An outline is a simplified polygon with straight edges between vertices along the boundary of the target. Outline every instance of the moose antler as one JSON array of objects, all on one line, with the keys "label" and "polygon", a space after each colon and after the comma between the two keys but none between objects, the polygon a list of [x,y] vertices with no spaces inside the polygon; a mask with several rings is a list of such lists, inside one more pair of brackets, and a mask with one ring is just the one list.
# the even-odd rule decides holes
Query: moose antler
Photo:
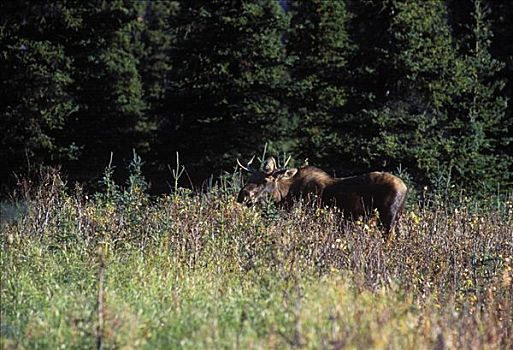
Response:
[{"label": "moose antler", "polygon": [[286,160],[283,166],[283,168],[286,168],[291,159],[291,155],[289,155],[289,156]]},{"label": "moose antler", "polygon": [[237,161],[237,162],[241,169],[245,170],[251,173],[255,172],[256,171],[251,165],[255,157],[254,155],[249,162],[248,162],[246,166],[242,165],[238,158]]}]

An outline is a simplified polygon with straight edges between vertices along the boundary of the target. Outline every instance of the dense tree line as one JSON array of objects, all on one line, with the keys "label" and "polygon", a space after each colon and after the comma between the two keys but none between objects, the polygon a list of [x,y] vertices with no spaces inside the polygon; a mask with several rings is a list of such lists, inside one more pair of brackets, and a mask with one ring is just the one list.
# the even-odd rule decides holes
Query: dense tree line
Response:
[{"label": "dense tree line", "polygon": [[173,163],[177,151],[194,182],[233,168],[237,157],[246,159],[268,144],[270,153],[289,152],[297,158],[343,175],[368,170],[394,170],[400,165],[420,184],[433,184],[441,175],[475,192],[511,186],[513,117],[511,104],[513,67],[513,3],[487,0],[431,0],[416,2],[401,0],[357,1],[353,0],[251,1],[214,0],[140,1],[61,0],[46,2],[15,0],[0,3],[1,97],[0,173],[3,184],[9,184],[15,174],[29,174],[39,167],[60,165],[71,180],[96,182],[107,164],[112,151],[115,165],[127,164],[134,149],[145,161],[145,169],[156,189],[170,177],[167,165]]}]

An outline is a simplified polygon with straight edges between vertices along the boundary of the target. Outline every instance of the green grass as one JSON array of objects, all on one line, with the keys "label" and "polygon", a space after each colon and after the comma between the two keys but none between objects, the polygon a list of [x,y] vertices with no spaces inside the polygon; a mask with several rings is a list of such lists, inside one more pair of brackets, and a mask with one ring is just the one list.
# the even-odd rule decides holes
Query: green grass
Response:
[{"label": "green grass", "polygon": [[[206,348],[279,349],[283,348],[330,349],[428,349],[437,347],[502,349],[513,347],[513,222],[510,203],[503,203],[504,211],[473,212],[462,204],[457,211],[449,212],[442,207],[425,210],[410,208],[403,221],[401,235],[388,244],[382,244],[380,231],[370,222],[345,223],[333,211],[299,206],[289,212],[275,212],[270,216],[262,215],[260,211],[238,205],[231,196],[212,193],[203,196],[185,193],[151,200],[141,193],[125,193],[121,197],[109,196],[86,197],[79,192],[67,193],[57,185],[26,199],[26,212],[16,220],[5,221],[1,227],[1,344],[4,349],[95,348],[99,337],[105,348],[190,349]],[[100,263],[102,255],[105,266],[103,331],[99,332],[98,300]]]}]

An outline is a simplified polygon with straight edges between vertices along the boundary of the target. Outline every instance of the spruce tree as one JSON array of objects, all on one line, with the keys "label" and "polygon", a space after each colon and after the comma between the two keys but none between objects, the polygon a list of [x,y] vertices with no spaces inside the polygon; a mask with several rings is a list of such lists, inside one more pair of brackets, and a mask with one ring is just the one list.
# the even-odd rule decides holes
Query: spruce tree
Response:
[{"label": "spruce tree", "polygon": [[171,69],[169,51],[172,47],[173,41],[172,31],[173,19],[178,8],[178,1],[146,1],[140,18],[143,22],[143,27],[139,34],[140,45],[139,60],[138,64],[144,91],[145,100],[152,109],[161,109],[161,105],[165,97],[167,89],[167,75]]},{"label": "spruce tree", "polygon": [[501,65],[489,55],[489,24],[477,5],[472,28],[465,42],[454,37],[449,22],[449,15],[445,3],[437,1],[412,2],[397,0],[383,3],[383,13],[388,14],[387,19],[382,21],[388,42],[377,59],[377,77],[382,72],[383,83],[371,85],[370,95],[374,100],[357,114],[367,130],[362,135],[363,158],[369,165],[388,164],[394,167],[400,164],[410,169],[419,182],[434,183],[438,175],[451,176],[458,185],[478,191],[485,185],[492,185],[502,180],[507,159],[497,153],[496,141],[505,138],[505,102],[501,96],[501,82],[495,78]]},{"label": "spruce tree", "polygon": [[[509,1],[495,1],[489,0],[483,3],[487,5],[490,11],[488,16],[490,20],[492,35],[490,38],[490,52],[494,58],[504,63],[503,69],[499,72],[497,77],[506,83],[501,96],[508,97],[508,102],[505,119],[508,123],[508,135],[513,135],[513,45],[513,41],[511,36],[513,32],[513,2]],[[502,146],[498,145],[498,152],[507,155],[511,160],[513,157],[513,147],[510,143]],[[513,161],[510,160],[509,173],[513,175]],[[513,185],[513,179],[510,178],[509,183]]]},{"label": "spruce tree", "polygon": [[284,144],[289,121],[283,102],[288,81],[286,60],[282,39],[287,27],[287,19],[277,1],[265,0],[254,2],[230,2],[218,0],[199,0],[195,1],[181,1],[179,10],[174,18],[176,42],[170,53],[172,69],[169,75],[170,89],[167,107],[172,114],[161,123],[161,136],[169,142],[166,146],[168,160],[174,159],[174,151],[179,151],[182,159],[195,175],[202,169],[205,177],[212,169],[233,168],[237,156],[247,156],[261,150],[265,143],[269,142],[276,148]]},{"label": "spruce tree", "polygon": [[395,69],[391,61],[390,49],[396,47],[397,43],[390,28],[393,17],[393,8],[389,1],[347,1],[348,9],[351,15],[348,25],[351,43],[356,47],[348,61],[347,73],[348,99],[344,109],[347,116],[351,116],[354,121],[351,126],[353,144],[349,149],[348,154],[342,157],[345,168],[352,169],[351,172],[382,169],[386,165],[385,169],[391,169],[399,164],[389,156],[382,157],[376,149],[376,142],[382,129],[374,120],[374,114],[381,109],[386,102],[390,100],[390,94],[394,91],[395,81],[400,75]]},{"label": "spruce tree", "polygon": [[143,94],[143,99],[146,105],[145,118],[147,134],[145,139],[145,143],[141,144],[140,151],[145,162],[145,173],[152,181],[154,190],[168,191],[167,183],[162,180],[169,176],[169,169],[165,166],[169,163],[169,159],[163,159],[166,141],[158,138],[158,125],[170,115],[171,109],[166,104],[170,86],[169,78],[172,74],[171,58],[169,54],[174,43],[173,22],[179,4],[175,1],[152,1],[146,0],[141,16],[143,26],[137,39],[139,44],[136,56],[138,71],[141,79]]},{"label": "spruce tree", "polygon": [[76,111],[77,105],[70,93],[70,87],[73,82],[72,71],[72,59],[66,49],[66,38],[65,33],[78,25],[78,20],[73,11],[67,8],[61,3],[42,3],[21,1],[2,1],[0,7],[1,76],[0,81],[0,127],[2,131],[0,137],[0,181],[4,182],[12,174],[36,169],[44,164],[54,164],[77,155],[72,140],[59,139],[59,132],[64,128],[72,112]]},{"label": "spruce tree", "polygon": [[297,138],[295,153],[303,157],[309,157],[315,165],[333,166],[345,151],[349,151],[353,143],[351,136],[353,122],[343,111],[347,98],[346,84],[347,74],[347,60],[351,53],[351,48],[346,27],[349,16],[344,2],[315,0],[306,0],[290,3],[289,9],[292,15],[290,31],[287,42],[287,53],[293,60],[291,75],[293,81],[291,85],[290,112],[298,122],[295,134]]},{"label": "spruce tree", "polygon": [[79,108],[73,115],[67,135],[73,139],[81,149],[79,161],[67,165],[81,178],[88,179],[102,172],[109,159],[110,152],[114,152],[114,162],[119,163],[127,163],[131,158],[133,148],[138,148],[148,132],[145,112],[146,106],[143,96],[142,84],[137,65],[137,49],[135,40],[142,29],[142,11],[143,3],[115,1],[98,3],[92,2],[78,2],[74,4],[81,14],[81,24],[68,34],[71,40],[68,50],[72,53],[75,68],[73,76],[73,93]]},{"label": "spruce tree", "polygon": [[387,4],[385,10],[389,15],[387,32],[389,41],[383,51],[381,70],[387,72],[385,83],[381,85],[384,91],[378,92],[379,99],[374,108],[363,110],[363,121],[367,128],[368,135],[363,146],[367,159],[370,163],[387,165],[393,169],[400,165],[415,171],[418,180],[424,181],[448,164],[450,156],[442,154],[451,141],[446,139],[444,127],[448,121],[447,108],[458,89],[454,80],[456,67],[455,62],[457,54],[447,21],[447,13],[444,3],[437,1],[411,2],[398,0]]},{"label": "spruce tree", "polygon": [[143,97],[147,107],[146,113],[152,125],[152,129],[156,128],[156,124],[162,119],[162,115],[166,115],[170,112],[164,108],[166,97],[169,91],[169,86],[168,75],[172,69],[169,53],[172,47],[174,40],[172,32],[173,19],[178,8],[178,3],[175,1],[146,1],[142,15],[143,25],[139,39],[138,68],[143,88]]},{"label": "spruce tree", "polygon": [[464,49],[460,58],[461,64],[461,72],[457,81],[459,89],[448,110],[455,115],[448,126],[456,146],[449,156],[458,176],[468,185],[477,189],[494,190],[498,183],[505,183],[508,179],[508,168],[512,163],[512,158],[505,151],[512,140],[512,136],[507,134],[512,122],[506,116],[507,101],[502,92],[505,82],[498,78],[504,64],[492,57],[490,51],[490,45],[492,36],[489,18],[489,9],[484,6],[482,0],[474,0],[471,15],[472,21],[469,34],[464,39],[462,45]]}]

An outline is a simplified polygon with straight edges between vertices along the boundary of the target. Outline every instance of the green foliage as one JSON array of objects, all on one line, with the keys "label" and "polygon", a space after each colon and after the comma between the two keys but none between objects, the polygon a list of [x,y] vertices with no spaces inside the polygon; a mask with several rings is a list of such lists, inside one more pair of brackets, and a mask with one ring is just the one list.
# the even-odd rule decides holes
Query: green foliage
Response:
[{"label": "green foliage", "polygon": [[283,102],[285,87],[288,82],[282,36],[287,27],[287,19],[276,1],[269,0],[260,2],[231,4],[225,1],[208,1],[182,2],[179,10],[173,20],[176,42],[171,52],[171,65],[176,68],[170,74],[170,93],[167,104],[172,112],[161,127],[165,137],[170,140],[169,150],[178,150],[184,161],[192,165],[193,173],[208,167],[209,171],[233,165],[235,156],[250,153],[259,148],[268,140],[275,141],[286,134],[288,120]]},{"label": "green foliage", "polygon": [[511,158],[501,151],[509,140],[506,136],[508,123],[505,112],[506,102],[500,94],[503,84],[496,76],[501,67],[500,63],[491,57],[489,50],[490,27],[479,1],[474,2],[472,30],[467,39],[473,43],[472,47],[466,48],[465,41],[455,40],[452,35],[445,3],[437,1],[427,1],[416,3],[405,1],[394,1],[382,8],[389,14],[389,22],[383,22],[383,30],[387,31],[390,43],[380,54],[378,61],[384,66],[379,69],[391,71],[381,88],[385,90],[368,106],[375,106],[358,112],[367,129],[361,142],[362,160],[369,164],[386,163],[394,165],[398,162],[415,171],[416,180],[432,184],[438,174],[451,172],[452,178],[462,187],[472,188],[475,193],[485,193],[500,183],[507,181]]},{"label": "green foliage", "polygon": [[293,60],[291,71],[292,83],[290,93],[290,113],[299,121],[295,133],[295,151],[300,157],[309,158],[315,163],[334,165],[332,159],[333,154],[341,153],[339,149],[353,141],[348,139],[347,135],[351,133],[350,122],[342,113],[347,97],[347,84],[346,80],[347,70],[347,59],[351,51],[346,25],[350,16],[343,2],[309,0],[290,3],[289,9],[292,14],[291,26],[287,41],[287,53]]},{"label": "green foliage", "polygon": [[147,133],[141,139],[140,149],[145,152],[146,158],[153,161],[159,157],[147,151],[158,149],[159,142],[156,138],[157,126],[169,112],[164,109],[166,98],[169,92],[169,86],[168,82],[170,73],[172,70],[170,52],[175,39],[172,33],[172,20],[178,8],[178,1],[146,1],[143,13],[138,16],[138,21],[142,21],[140,30],[136,32],[137,36],[135,41],[138,45],[135,55],[137,59],[137,69],[141,80],[143,97],[146,107],[144,120],[146,125],[139,124]]},{"label": "green foliage", "polygon": [[146,191],[150,188],[142,173],[142,168],[143,162],[140,156],[133,149],[133,157],[128,167],[128,180],[125,187],[119,186],[116,182],[114,176],[115,168],[112,164],[113,158],[112,152],[108,166],[105,168],[103,176],[101,180],[101,185],[103,188],[103,192],[97,193],[96,197],[98,201],[108,203],[111,205],[120,205],[129,208],[133,206],[138,206],[143,202],[149,201]]},{"label": "green foliage", "polygon": [[[71,13],[58,4],[45,5],[26,1],[5,1],[1,6],[0,36],[2,65],[0,83],[2,93],[0,111],[0,128],[2,132],[0,138],[0,171],[4,180],[10,171],[33,170],[43,163],[53,164],[76,156],[76,145],[71,141],[67,141],[57,138],[77,106],[69,90],[70,86],[73,82],[72,71],[72,60],[65,50],[65,42],[58,32],[65,32],[74,27],[75,23]],[[53,12],[51,16],[45,15],[49,11]]]},{"label": "green foliage", "polygon": [[268,143],[270,153],[292,152],[296,158],[342,175],[371,170],[394,170],[400,165],[407,168],[415,185],[436,187],[438,178],[450,175],[456,194],[463,189],[485,195],[499,188],[510,188],[513,180],[512,109],[508,98],[512,90],[510,29],[513,8],[509,3],[486,0],[416,2],[401,0],[358,1],[287,1],[265,0],[242,2],[218,0],[178,1],[93,1],[61,0],[43,4],[24,0],[0,2],[1,95],[0,104],[0,177],[5,188],[15,181],[13,174],[30,173],[36,177],[38,167],[62,166],[70,180],[95,186],[112,151],[117,180],[129,178],[126,169],[134,149],[146,159],[145,167],[155,192],[169,191],[167,167],[179,152],[188,172],[174,186],[200,186],[205,179],[232,171],[237,157],[245,159]]},{"label": "green foliage", "polygon": [[507,100],[499,94],[504,86],[504,81],[497,79],[498,73],[504,65],[490,55],[490,44],[492,35],[488,18],[489,13],[483,6],[482,1],[474,0],[474,8],[472,14],[472,30],[466,41],[470,45],[463,58],[463,63],[465,70],[462,80],[458,102],[454,104],[456,108],[455,112],[460,116],[450,123],[450,127],[458,129],[457,136],[460,145],[451,157],[459,178],[471,185],[484,187],[491,186],[511,180],[511,176],[508,172],[508,168],[511,164],[512,160],[504,150],[513,139],[507,132],[513,121],[506,116]]},{"label": "green foliage", "polygon": [[[513,105],[511,97],[513,94],[513,79],[510,78],[513,76],[513,42],[509,39],[513,28],[513,2],[507,2],[487,1],[481,6],[489,9],[488,17],[491,23],[490,27],[491,31],[489,38],[490,42],[490,46],[489,50],[493,58],[505,64],[498,74],[499,79],[505,82],[505,87],[502,93],[502,96],[508,97],[508,101],[505,120],[509,121],[508,130],[508,135],[513,135]],[[502,148],[498,148],[498,151],[506,153],[509,158],[513,157],[513,148],[510,143]],[[513,172],[513,166],[511,163],[508,171]]]},{"label": "green foliage", "polygon": [[[70,49],[74,52],[74,62],[77,68],[74,75],[75,83],[73,87],[79,109],[74,115],[69,127],[68,135],[75,140],[81,149],[80,163],[85,174],[89,174],[102,166],[109,152],[114,152],[117,160],[129,158],[133,148],[138,148],[142,137],[149,127],[145,113],[146,104],[143,98],[142,84],[137,65],[137,49],[135,35],[141,31],[142,24],[139,20],[138,13],[143,5],[137,2],[127,3],[119,2],[105,2],[100,5],[89,3],[82,3],[77,6],[81,11],[82,19],[79,26],[71,33]],[[98,152],[103,153],[104,157],[98,157]],[[75,162],[69,166],[77,166]]]}]

